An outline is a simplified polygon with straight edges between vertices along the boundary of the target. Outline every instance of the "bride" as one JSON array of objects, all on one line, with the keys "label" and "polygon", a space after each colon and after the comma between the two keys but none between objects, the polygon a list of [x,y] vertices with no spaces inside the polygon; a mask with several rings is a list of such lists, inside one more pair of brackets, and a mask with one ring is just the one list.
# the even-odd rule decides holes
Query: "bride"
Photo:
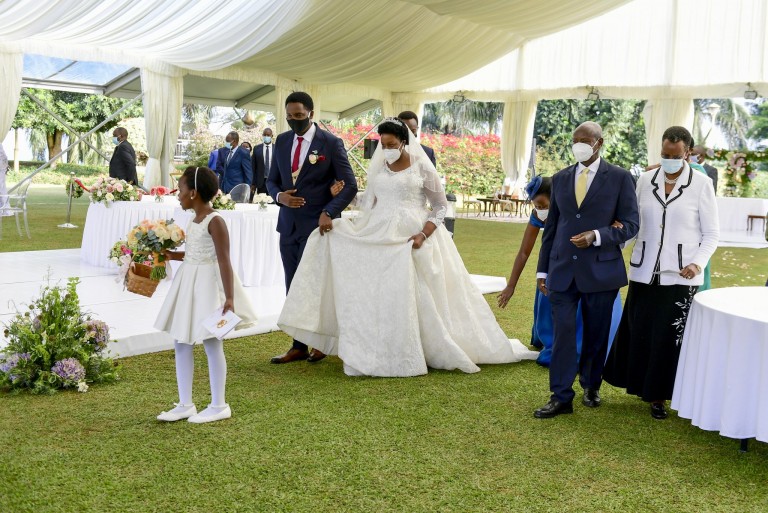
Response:
[{"label": "bride", "polygon": [[310,236],[278,322],[284,332],[327,354],[337,354],[344,363],[344,373],[353,376],[405,377],[427,374],[427,367],[472,373],[480,370],[477,364],[514,362],[537,358],[537,353],[527,350],[519,341],[507,339],[482,295],[472,282],[448,231],[442,225],[447,205],[440,178],[415,137],[399,119],[389,118],[379,125],[380,143],[370,163],[366,190],[360,201],[360,213],[355,219],[335,219],[331,231],[324,234],[316,230]]}]

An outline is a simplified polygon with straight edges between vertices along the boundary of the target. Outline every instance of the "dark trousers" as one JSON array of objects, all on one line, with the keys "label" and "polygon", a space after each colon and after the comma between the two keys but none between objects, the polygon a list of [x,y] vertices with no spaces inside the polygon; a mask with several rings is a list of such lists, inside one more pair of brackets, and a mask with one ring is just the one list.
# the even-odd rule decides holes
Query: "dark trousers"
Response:
[{"label": "dark trousers", "polygon": [[[290,235],[280,235],[280,251],[285,275],[286,295],[292,282],[305,248],[308,239],[308,235],[297,236],[295,233]],[[306,350],[309,346],[299,341],[294,339],[292,348]]]},{"label": "dark trousers", "polygon": [[[618,290],[614,290],[591,293],[579,292],[574,280],[566,291],[560,292],[550,291],[549,296],[552,312],[554,332],[554,337],[550,369],[550,387],[552,398],[562,402],[571,402],[575,395],[572,384],[578,371],[580,377],[580,383],[583,388],[599,389],[602,382],[602,374],[605,362],[611,324],[612,308]],[[580,359],[577,355],[576,334],[576,319],[579,302],[581,300],[583,325],[583,339]]]}]

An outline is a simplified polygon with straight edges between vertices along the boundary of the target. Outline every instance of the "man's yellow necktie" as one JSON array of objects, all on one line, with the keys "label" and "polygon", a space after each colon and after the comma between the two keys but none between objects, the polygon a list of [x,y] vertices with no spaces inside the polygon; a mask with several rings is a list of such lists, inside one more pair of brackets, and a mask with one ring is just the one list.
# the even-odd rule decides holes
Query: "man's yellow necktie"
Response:
[{"label": "man's yellow necktie", "polygon": [[586,195],[587,191],[587,178],[589,170],[586,168],[581,171],[579,176],[576,181],[575,194],[577,206],[580,207]]}]

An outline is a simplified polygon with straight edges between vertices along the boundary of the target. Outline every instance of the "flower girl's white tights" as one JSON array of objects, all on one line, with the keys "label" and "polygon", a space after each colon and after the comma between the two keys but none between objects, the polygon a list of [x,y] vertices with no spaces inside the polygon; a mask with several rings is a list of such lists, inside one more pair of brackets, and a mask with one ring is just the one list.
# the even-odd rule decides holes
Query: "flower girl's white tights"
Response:
[{"label": "flower girl's white tights", "polygon": [[[219,409],[226,407],[225,393],[227,365],[223,349],[223,341],[213,338],[203,341],[208,361],[210,383],[212,399],[211,408]],[[188,405],[192,404],[192,388],[194,369],[193,345],[175,342],[175,350],[176,370],[180,404]]]}]

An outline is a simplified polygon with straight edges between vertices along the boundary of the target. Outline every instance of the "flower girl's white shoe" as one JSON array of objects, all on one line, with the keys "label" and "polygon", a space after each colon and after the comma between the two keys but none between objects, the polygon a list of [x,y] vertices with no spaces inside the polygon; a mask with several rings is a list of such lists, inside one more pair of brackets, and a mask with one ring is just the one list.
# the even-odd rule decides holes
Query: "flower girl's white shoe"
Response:
[{"label": "flower girl's white shoe", "polygon": [[214,407],[210,405],[198,414],[191,416],[188,420],[188,422],[198,424],[213,422],[227,419],[231,417],[232,413],[229,405],[228,404],[223,407]]},{"label": "flower girl's white shoe", "polygon": [[198,413],[194,404],[182,404],[174,403],[177,407],[167,412],[163,412],[156,417],[158,421],[173,422],[190,418]]}]

